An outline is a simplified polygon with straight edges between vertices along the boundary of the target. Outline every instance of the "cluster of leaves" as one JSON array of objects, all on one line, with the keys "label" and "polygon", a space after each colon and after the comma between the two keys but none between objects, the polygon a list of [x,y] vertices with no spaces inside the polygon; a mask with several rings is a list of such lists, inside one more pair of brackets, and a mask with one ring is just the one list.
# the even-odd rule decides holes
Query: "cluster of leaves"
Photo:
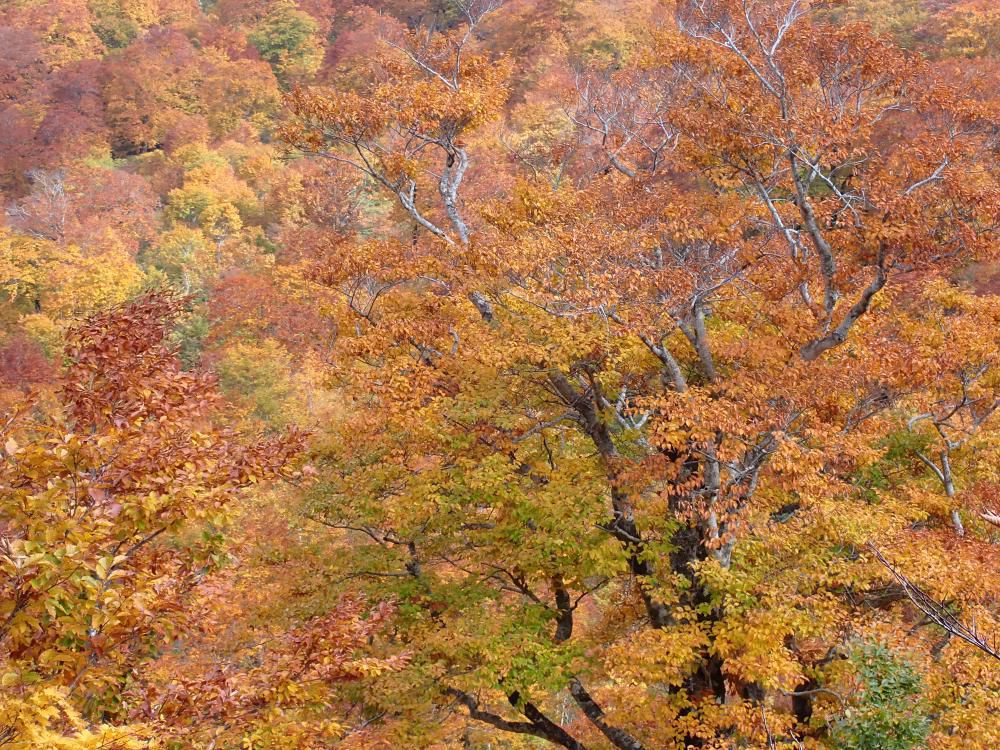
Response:
[{"label": "cluster of leaves", "polygon": [[862,644],[849,656],[856,668],[861,687],[857,707],[848,715],[838,721],[833,732],[835,746],[847,750],[874,750],[879,747],[888,750],[906,750],[921,746],[926,741],[930,728],[930,720],[920,700],[922,680],[913,667],[897,659],[890,650],[879,644]]}]

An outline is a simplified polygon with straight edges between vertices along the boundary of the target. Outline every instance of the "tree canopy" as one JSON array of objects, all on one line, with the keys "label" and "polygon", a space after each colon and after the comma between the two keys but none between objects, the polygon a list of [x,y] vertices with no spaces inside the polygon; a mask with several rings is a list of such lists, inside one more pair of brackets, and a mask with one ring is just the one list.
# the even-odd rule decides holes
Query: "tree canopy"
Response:
[{"label": "tree canopy", "polygon": [[0,228],[0,444],[0,747],[300,750],[402,748],[986,750],[1000,745],[1000,286],[1000,91],[994,66],[1000,19],[989,2],[765,0],[17,0],[0,11],[0,184],[6,210]]}]

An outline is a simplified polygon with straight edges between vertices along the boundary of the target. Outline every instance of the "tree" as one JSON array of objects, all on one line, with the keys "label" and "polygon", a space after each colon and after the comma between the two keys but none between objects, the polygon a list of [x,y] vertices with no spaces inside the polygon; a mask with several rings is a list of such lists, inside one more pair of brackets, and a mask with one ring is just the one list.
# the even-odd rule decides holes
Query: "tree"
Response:
[{"label": "tree", "polygon": [[184,525],[218,524],[234,491],[285,473],[302,440],[295,434],[245,443],[211,422],[219,406],[211,377],[183,371],[163,340],[182,303],[166,296],[150,294],[122,307],[94,316],[72,333],[66,354],[69,364],[59,384],[58,405],[50,415],[34,416],[30,403],[5,418],[2,509],[0,641],[4,694],[0,707],[1,735],[14,747],[97,747],[101,743],[132,742],[138,748],[143,728],[133,740],[127,728],[115,728],[128,712],[119,692],[144,662],[185,629],[183,602],[212,564],[213,536],[190,542],[177,535]]},{"label": "tree", "polygon": [[[463,137],[497,116],[506,99],[506,65],[469,49],[480,24],[502,4],[499,0],[474,0],[456,4],[466,21],[460,28],[424,39],[414,33],[399,41],[387,41],[398,57],[387,55],[378,60],[388,77],[366,94],[297,90],[288,98],[294,118],[282,132],[286,141],[302,151],[351,165],[390,193],[419,226],[450,243],[468,244],[470,231],[463,213],[459,193],[470,161]],[[436,182],[437,209],[445,215],[438,219],[417,198],[430,191],[425,181],[428,177]]]},{"label": "tree", "polygon": [[[458,706],[488,737],[527,735],[560,747],[764,747],[805,737],[823,743],[844,708],[831,698],[851,632],[890,633],[896,647],[921,627],[862,549],[871,537],[892,539],[932,582],[981,623],[997,624],[992,588],[961,584],[947,570],[956,543],[947,510],[926,503],[927,473],[911,451],[895,452],[901,412],[937,395],[920,373],[947,349],[947,362],[979,362],[993,324],[954,309],[944,277],[964,260],[995,253],[997,176],[987,161],[993,117],[971,94],[945,84],[905,53],[857,25],[837,30],[809,17],[810,4],[719,2],[678,2],[676,17],[621,75],[602,72],[573,117],[605,163],[569,184],[522,176],[509,196],[464,206],[456,224],[446,200],[454,174],[437,109],[406,128],[395,99],[313,91],[292,93],[287,138],[300,150],[347,161],[385,187],[426,233],[370,239],[316,261],[311,279],[342,294],[335,376],[353,403],[322,458],[322,478],[303,506],[304,517],[346,535],[343,574],[372,595],[400,598],[399,639],[412,654],[408,668],[373,680],[366,695],[375,710],[397,715],[383,727],[388,742],[429,746],[440,738],[439,712]],[[979,689],[997,679],[973,651],[975,677],[946,660],[924,659],[931,704],[952,706],[960,693],[981,726],[995,702]],[[376,92],[412,91],[414,68],[436,88],[472,98],[476,91],[404,46],[408,63]],[[446,156],[437,206],[417,207],[418,169],[390,171],[390,157],[412,162],[428,149]],[[950,314],[979,334],[943,339],[938,325]],[[936,724],[931,731],[988,747],[975,731]],[[987,525],[977,524],[976,554],[995,561]]]},{"label": "tree", "polygon": [[259,25],[248,35],[248,39],[258,50],[262,59],[269,63],[280,81],[286,84],[316,71],[322,61],[322,50],[316,39],[318,24],[310,15],[298,9],[294,2],[286,1],[274,4]]}]

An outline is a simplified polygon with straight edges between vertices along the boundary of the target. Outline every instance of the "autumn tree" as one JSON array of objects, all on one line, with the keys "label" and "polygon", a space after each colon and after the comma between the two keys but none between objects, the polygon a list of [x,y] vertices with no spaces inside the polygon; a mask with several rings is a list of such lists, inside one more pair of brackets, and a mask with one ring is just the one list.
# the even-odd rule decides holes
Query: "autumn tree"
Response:
[{"label": "autumn tree", "polygon": [[258,50],[262,58],[270,64],[280,80],[287,82],[314,72],[322,61],[322,51],[316,39],[318,25],[313,18],[290,2],[281,2],[274,5],[258,26],[249,34],[248,39]]},{"label": "autumn tree", "polygon": [[186,540],[179,533],[183,527],[219,524],[234,491],[285,473],[302,440],[295,435],[246,443],[211,422],[219,405],[212,380],[204,374],[183,372],[164,340],[181,302],[161,295],[148,295],[126,306],[92,317],[72,334],[66,354],[69,364],[59,384],[57,409],[41,417],[28,405],[7,416],[4,428],[2,562],[2,627],[0,631],[4,696],[0,704],[3,738],[14,747],[96,747],[103,743],[138,743],[144,732],[118,728],[128,711],[119,693],[141,664],[184,630],[183,601],[213,564],[214,537]]},{"label": "autumn tree", "polygon": [[[405,66],[368,96],[315,91],[291,95],[287,137],[298,149],[352,164],[391,193],[426,233],[376,238],[317,259],[311,279],[342,294],[335,379],[354,399],[323,458],[325,473],[303,507],[304,518],[346,535],[345,577],[372,594],[400,598],[400,639],[413,653],[409,668],[371,682],[372,708],[397,716],[383,726],[389,742],[427,746],[458,731],[444,716],[457,709],[472,719],[467,737],[525,734],[565,748],[747,747],[848,742],[829,728],[845,717],[843,697],[866,673],[847,657],[889,645],[892,664],[920,661],[928,713],[970,710],[962,723],[932,721],[929,736],[990,746],[980,731],[996,704],[990,655],[954,646],[919,621],[863,545],[876,537],[937,596],[986,627],[996,626],[995,589],[949,569],[955,549],[964,549],[962,566],[995,557],[992,528],[945,490],[943,502],[927,494],[942,470],[911,432],[948,418],[955,429],[992,442],[992,360],[971,337],[943,335],[943,320],[955,315],[994,350],[993,327],[946,277],[959,264],[995,253],[997,176],[988,159],[994,125],[993,111],[862,26],[826,27],[806,2],[678,2],[675,15],[624,71],[582,74],[573,119],[603,168],[580,173],[575,185],[522,175],[510,195],[483,201],[454,220],[447,201],[455,164],[434,117],[400,128],[398,84],[412,90],[414,70],[439,91],[471,92],[411,48],[402,47]],[[436,206],[416,207],[420,172],[389,171],[390,157],[410,160],[405,144],[446,154]],[[897,694],[879,697],[857,688],[856,700],[902,706],[912,689],[901,683]],[[970,488],[990,473],[988,460],[963,467]],[[945,347],[950,375],[930,368]]]},{"label": "autumn tree", "polygon": [[[378,60],[384,72],[381,79],[367,93],[296,90],[288,100],[295,118],[284,131],[284,138],[300,150],[349,164],[388,191],[419,227],[450,243],[469,244],[470,231],[459,193],[470,161],[465,136],[498,115],[506,97],[506,65],[472,49],[478,26],[502,4],[497,0],[474,0],[456,3],[464,22],[455,29],[432,35],[408,34],[402,39],[384,41],[395,54],[386,54]],[[425,193],[437,193],[436,198],[426,198]]]}]

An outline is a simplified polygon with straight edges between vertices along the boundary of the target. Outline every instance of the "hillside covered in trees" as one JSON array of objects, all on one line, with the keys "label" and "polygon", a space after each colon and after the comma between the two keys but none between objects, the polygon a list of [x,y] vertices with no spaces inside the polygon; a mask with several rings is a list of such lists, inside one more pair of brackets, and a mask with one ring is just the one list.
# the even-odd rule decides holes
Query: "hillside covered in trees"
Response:
[{"label": "hillside covered in trees", "polygon": [[997,750],[1000,731],[1000,7],[995,0],[2,0],[0,13],[0,750]]}]

